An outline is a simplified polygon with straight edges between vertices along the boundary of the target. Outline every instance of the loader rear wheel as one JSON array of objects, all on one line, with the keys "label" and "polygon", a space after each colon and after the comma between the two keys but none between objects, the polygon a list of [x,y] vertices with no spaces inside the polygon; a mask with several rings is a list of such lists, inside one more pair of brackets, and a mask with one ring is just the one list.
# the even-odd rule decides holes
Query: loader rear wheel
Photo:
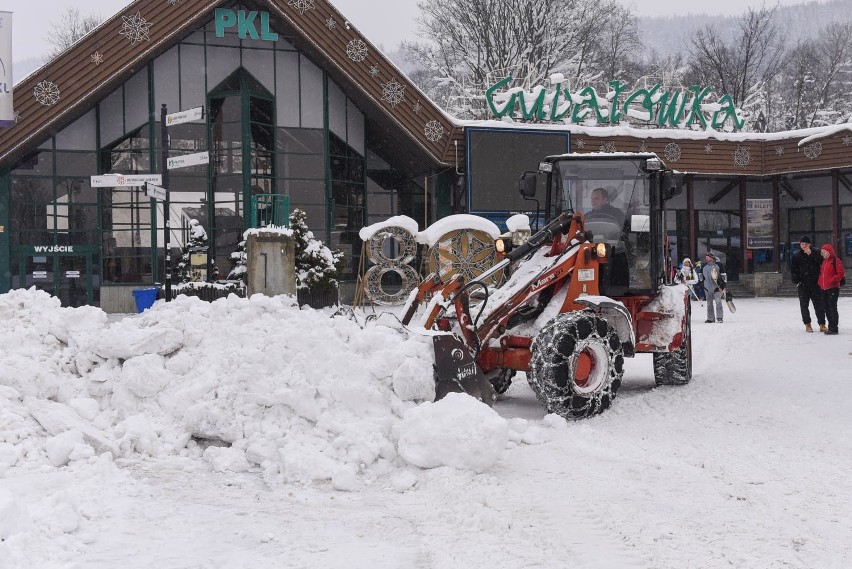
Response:
[{"label": "loader rear wheel", "polygon": [[674,352],[654,353],[653,358],[654,377],[657,386],[668,385],[686,385],[692,378],[692,349],[691,326],[691,307],[687,304],[684,329],[684,338],[681,347]]},{"label": "loader rear wheel", "polygon": [[610,406],[622,382],[624,358],[622,342],[612,325],[589,310],[561,314],[550,321],[541,331],[532,344],[530,369],[527,375],[528,383],[549,412],[573,419],[589,417],[602,412]]}]

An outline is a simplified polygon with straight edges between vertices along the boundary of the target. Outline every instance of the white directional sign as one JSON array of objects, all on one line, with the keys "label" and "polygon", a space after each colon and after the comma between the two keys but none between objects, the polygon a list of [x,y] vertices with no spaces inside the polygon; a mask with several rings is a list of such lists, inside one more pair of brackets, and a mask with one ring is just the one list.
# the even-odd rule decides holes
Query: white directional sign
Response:
[{"label": "white directional sign", "polygon": [[146,195],[157,200],[162,201],[166,199],[166,189],[162,187],[149,183],[146,186]]},{"label": "white directional sign", "polygon": [[170,170],[174,169],[207,164],[209,163],[209,152],[203,152],[167,158],[167,168]]},{"label": "white directional sign", "polygon": [[170,126],[203,119],[204,113],[204,106],[168,114],[166,116],[166,125]]},{"label": "white directional sign", "polygon": [[138,187],[143,186],[147,183],[158,184],[162,184],[162,175],[134,175],[112,174],[105,174],[107,175],[93,176],[90,177],[90,183],[92,188],[103,187]]}]

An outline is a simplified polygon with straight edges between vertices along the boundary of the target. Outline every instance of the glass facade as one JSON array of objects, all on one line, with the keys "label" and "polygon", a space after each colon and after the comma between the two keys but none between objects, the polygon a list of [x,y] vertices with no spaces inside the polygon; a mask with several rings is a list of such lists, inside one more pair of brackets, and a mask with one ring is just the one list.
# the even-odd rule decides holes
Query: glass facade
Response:
[{"label": "glass facade", "polygon": [[[254,197],[264,194],[289,195],[290,207],[306,210],[309,227],[317,236],[346,253],[346,279],[355,281],[360,258],[358,230],[368,223],[369,195],[375,199],[377,217],[401,213],[425,214],[421,185],[370,149],[364,114],[329,76],[283,38],[275,42],[238,39],[236,28],[217,39],[212,21],[146,65],[69,126],[46,140],[11,169],[8,178],[10,200],[11,288],[35,285],[57,295],[67,285],[62,274],[72,274],[84,297],[75,304],[97,304],[101,286],[145,285],[165,279],[165,203],[148,198],[144,186],[91,188],[90,176],[109,174],[162,174],[170,189],[170,242],[172,263],[179,259],[193,218],[207,231],[215,268],[209,278],[224,278],[230,270],[230,258],[252,221]],[[203,120],[168,126],[169,157],[209,152],[209,163],[162,172],[161,111],[171,112],[204,106]],[[375,168],[372,176],[368,173],[367,154]],[[83,256],[83,261],[70,260],[71,254]]]}]

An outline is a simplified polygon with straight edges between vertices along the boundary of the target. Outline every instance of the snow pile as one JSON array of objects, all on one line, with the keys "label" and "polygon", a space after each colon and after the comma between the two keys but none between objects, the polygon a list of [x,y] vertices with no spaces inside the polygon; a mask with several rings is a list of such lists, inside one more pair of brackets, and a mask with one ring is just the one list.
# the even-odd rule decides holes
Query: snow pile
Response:
[{"label": "snow pile", "polygon": [[0,355],[0,476],[11,466],[27,464],[62,466],[70,463],[98,461],[104,457],[183,457],[205,461],[213,471],[261,471],[267,478],[290,482],[330,481],[334,487],[346,491],[409,471],[409,463],[425,468],[444,465],[481,472],[495,464],[510,437],[513,444],[525,439],[519,432],[509,436],[509,425],[486,406],[462,395],[432,405],[434,397],[432,339],[409,333],[392,317],[381,317],[366,325],[327,311],[299,310],[292,297],[231,297],[208,303],[186,296],[112,323],[99,308],[68,309],[42,291],[15,290],[0,296],[0,318],[8,324],[0,331],[0,343],[6,347]]},{"label": "snow pile", "polygon": [[410,410],[404,415],[399,443],[399,453],[410,463],[423,468],[446,466],[478,472],[486,471],[496,462],[508,442],[508,422],[492,409],[463,394],[452,393],[436,403],[426,403]]}]

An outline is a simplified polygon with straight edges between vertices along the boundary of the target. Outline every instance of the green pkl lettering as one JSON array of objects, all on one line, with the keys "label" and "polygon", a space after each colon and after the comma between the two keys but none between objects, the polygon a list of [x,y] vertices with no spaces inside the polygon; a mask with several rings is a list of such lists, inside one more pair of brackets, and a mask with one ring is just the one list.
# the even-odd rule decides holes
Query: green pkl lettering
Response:
[{"label": "green pkl lettering", "polygon": [[247,13],[241,9],[238,13],[238,35],[241,39],[245,39],[247,33],[250,38],[256,40],[260,38],[254,26],[254,20],[257,15],[257,11],[250,11]]},{"label": "green pkl lettering", "polygon": [[236,26],[237,18],[236,14],[233,10],[225,8],[216,8],[215,13],[215,35],[220,38],[225,36],[225,29]]}]

